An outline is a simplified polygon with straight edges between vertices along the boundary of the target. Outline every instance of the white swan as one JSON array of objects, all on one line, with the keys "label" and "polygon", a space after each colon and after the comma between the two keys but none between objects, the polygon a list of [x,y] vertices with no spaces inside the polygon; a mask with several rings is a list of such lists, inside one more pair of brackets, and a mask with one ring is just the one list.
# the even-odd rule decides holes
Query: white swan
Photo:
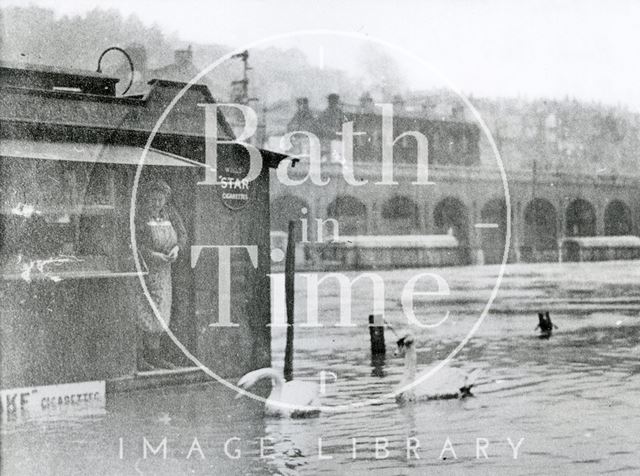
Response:
[{"label": "white swan", "polygon": [[[443,367],[418,385],[409,389],[404,388],[416,380],[416,363],[417,359],[415,345],[415,339],[412,334],[408,334],[397,342],[398,349],[397,354],[404,355],[405,367],[404,376],[396,391],[396,402],[401,403],[425,400],[451,399],[471,396],[471,390],[480,372],[476,370],[468,374],[457,368]],[[429,371],[428,368],[423,374]]]},{"label": "white swan", "polygon": [[[236,385],[246,390],[262,379],[271,379],[272,385],[272,389],[270,394],[265,403],[265,415],[274,416],[297,418],[301,418],[317,416],[320,412],[318,401],[318,385],[312,382],[296,381],[291,381],[285,382],[283,376],[278,372],[271,368],[263,368],[248,373],[241,378]],[[238,394],[235,398],[239,398],[242,394]]]}]

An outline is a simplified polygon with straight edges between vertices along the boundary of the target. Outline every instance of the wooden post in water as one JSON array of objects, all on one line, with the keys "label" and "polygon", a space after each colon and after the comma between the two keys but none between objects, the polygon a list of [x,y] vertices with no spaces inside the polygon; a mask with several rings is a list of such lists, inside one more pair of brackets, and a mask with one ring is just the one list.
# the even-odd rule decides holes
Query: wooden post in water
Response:
[{"label": "wooden post in water", "polygon": [[371,348],[372,356],[378,354],[385,354],[386,350],[384,332],[384,322],[381,315],[369,315],[369,328],[370,332]]},{"label": "wooden post in water", "polygon": [[287,319],[287,327],[284,368],[284,375],[285,381],[291,381],[293,377],[294,332],[294,295],[295,265],[295,221],[289,221],[285,265],[285,295]]}]

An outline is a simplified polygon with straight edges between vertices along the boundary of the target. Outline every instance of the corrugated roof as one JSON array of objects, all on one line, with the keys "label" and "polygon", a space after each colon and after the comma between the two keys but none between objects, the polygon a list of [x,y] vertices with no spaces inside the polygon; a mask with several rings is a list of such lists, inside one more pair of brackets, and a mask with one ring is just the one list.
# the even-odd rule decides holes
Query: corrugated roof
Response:
[{"label": "corrugated roof", "polygon": [[611,247],[615,248],[632,247],[640,247],[640,237],[629,235],[623,236],[603,236],[581,237],[572,237],[563,239],[562,243],[575,243],[584,248],[602,248]]}]

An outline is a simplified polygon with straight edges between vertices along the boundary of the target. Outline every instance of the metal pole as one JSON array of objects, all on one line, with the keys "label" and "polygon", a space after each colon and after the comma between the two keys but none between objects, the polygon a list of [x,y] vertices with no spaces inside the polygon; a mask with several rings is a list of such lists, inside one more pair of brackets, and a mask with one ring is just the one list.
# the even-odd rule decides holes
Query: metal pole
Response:
[{"label": "metal pole", "polygon": [[131,87],[134,79],[134,65],[132,60],[129,54],[125,50],[121,48],[116,46],[112,46],[103,51],[98,60],[98,64],[96,72],[98,73],[102,73],[101,62],[106,53],[110,51],[114,50],[118,51],[124,55],[130,67],[131,72],[128,84],[124,91],[122,93],[123,97]]},{"label": "metal pole", "polygon": [[293,378],[293,364],[294,342],[294,301],[295,259],[295,221],[290,221],[288,228],[288,235],[285,264],[285,295],[287,319],[287,329],[285,353],[284,374],[285,381],[291,381]]}]

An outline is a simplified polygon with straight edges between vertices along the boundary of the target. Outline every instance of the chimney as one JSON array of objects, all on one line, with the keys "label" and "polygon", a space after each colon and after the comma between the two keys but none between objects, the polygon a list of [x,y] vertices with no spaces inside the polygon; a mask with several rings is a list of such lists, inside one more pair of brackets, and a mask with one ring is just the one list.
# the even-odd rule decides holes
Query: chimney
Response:
[{"label": "chimney", "polygon": [[301,98],[297,98],[297,107],[300,112],[308,110],[309,108],[308,98],[306,97],[299,97]]},{"label": "chimney", "polygon": [[327,96],[328,102],[328,107],[329,109],[334,108],[339,108],[340,101],[340,97],[338,94],[332,93]]},{"label": "chimney", "polygon": [[301,97],[296,99],[297,109],[288,125],[288,131],[307,131],[315,134],[317,132],[316,121],[309,107],[308,97]]},{"label": "chimney", "polygon": [[334,139],[338,137],[337,133],[341,131],[343,122],[346,122],[340,103],[340,95],[333,93],[327,96],[328,105],[325,111],[323,111],[318,119],[319,134],[321,139]]},{"label": "chimney", "polygon": [[175,50],[174,56],[174,60],[175,64],[181,67],[187,66],[192,63],[193,58],[191,45],[189,45],[187,49],[179,50]]},{"label": "chimney", "polygon": [[452,119],[455,121],[464,121],[465,119],[464,106],[460,105],[453,105],[452,108]]},{"label": "chimney", "polygon": [[360,98],[360,108],[362,113],[373,113],[374,111],[374,102],[369,92],[364,92]]},{"label": "chimney", "polygon": [[[146,50],[144,46],[140,44],[132,44],[127,46],[125,50],[129,55],[132,61],[134,67],[134,71],[139,73],[143,78],[147,69],[147,55]],[[124,66],[125,64],[128,70],[128,65],[125,60]]]},{"label": "chimney", "polygon": [[405,103],[401,95],[397,94],[398,95],[394,95],[392,101],[394,114],[396,114],[404,112],[405,107]]}]

